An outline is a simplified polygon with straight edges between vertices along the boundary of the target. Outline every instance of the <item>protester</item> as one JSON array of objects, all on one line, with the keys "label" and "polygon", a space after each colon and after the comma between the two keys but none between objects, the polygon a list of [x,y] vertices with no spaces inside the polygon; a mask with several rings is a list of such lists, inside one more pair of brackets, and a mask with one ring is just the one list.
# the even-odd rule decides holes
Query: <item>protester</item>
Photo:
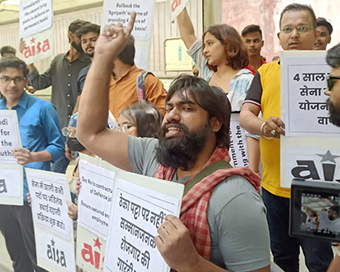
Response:
[{"label": "protester", "polygon": [[[37,90],[41,90],[46,88],[52,86],[52,90],[51,101],[55,106],[57,110],[59,120],[61,127],[66,127],[73,112],[77,97],[77,82],[79,71],[88,65],[91,61],[82,51],[79,40],[75,34],[77,29],[87,22],[80,20],[75,20],[69,25],[68,32],[68,37],[70,45],[69,51],[65,54],[65,53],[57,55],[52,61],[49,69],[44,74],[40,74],[33,64],[28,65],[29,73],[28,78],[32,86]],[[51,170],[54,172],[65,173],[65,172],[70,161],[63,155],[57,162],[53,164]],[[21,40],[20,49],[21,54],[26,46],[25,42]]]},{"label": "protester", "polygon": [[[57,113],[54,106],[50,103],[46,101],[27,94],[24,90],[28,83],[27,77],[28,71],[26,64],[21,60],[15,57],[0,59],[0,90],[4,98],[0,100],[0,110],[14,110],[17,112],[22,148],[14,148],[14,156],[17,160],[17,163],[24,166],[24,168],[30,168],[50,171],[50,162],[58,160],[64,153],[64,145],[62,137]],[[13,263],[13,267],[14,271],[19,272],[25,271],[30,272],[37,271],[35,272],[46,271],[37,266],[36,250],[31,208],[28,206],[26,195],[28,192],[27,180],[24,174],[24,206],[0,205],[0,229],[5,239],[7,249]]]},{"label": "protester", "polygon": [[[247,168],[227,169],[229,139],[230,104],[224,92],[215,87],[211,87],[200,77],[184,75],[175,80],[168,91],[166,102],[166,114],[157,139],[131,137],[123,133],[106,129],[110,74],[112,63],[128,40],[133,26],[135,13],[133,13],[125,33],[120,26],[106,26],[96,44],[96,52],[84,88],[80,103],[77,136],[84,145],[106,161],[125,170],[162,179],[184,183],[207,167],[216,173],[200,180],[183,199],[181,218],[186,226],[175,216],[167,216],[158,231],[160,236],[155,238],[158,249],[169,266],[178,271],[208,271],[226,269],[234,271],[270,271],[269,240],[264,206],[257,191],[260,181],[259,176]],[[216,161],[223,165],[218,172],[215,172]],[[189,222],[189,214],[195,215],[196,220]],[[184,207],[190,207],[190,203],[194,205],[188,210]],[[94,111],[92,104],[98,105]],[[198,194],[198,188],[204,189]],[[201,209],[196,209],[199,204]],[[252,230],[256,230],[256,236]]]},{"label": "protester", "polygon": [[320,17],[318,18],[317,19],[317,26],[316,30],[320,32],[320,34],[317,39],[313,49],[316,50],[326,50],[327,46],[331,41],[331,36],[333,31],[333,27],[332,26],[325,18]]},{"label": "protester", "polygon": [[328,50],[326,60],[327,62],[332,68],[331,72],[327,79],[328,87],[324,94],[329,96],[327,102],[329,107],[330,121],[333,124],[340,127],[340,44],[339,44]]},{"label": "protester", "polygon": [[263,37],[261,28],[257,25],[252,24],[247,26],[242,30],[241,35],[247,49],[249,57],[249,63],[247,67],[246,68],[251,71],[254,76],[256,72],[263,64],[267,63],[261,55],[261,51],[264,45]]},{"label": "protester", "polygon": [[3,46],[0,50],[1,57],[15,57],[16,55],[16,49],[11,46]]},{"label": "protester", "polygon": [[[309,271],[318,272],[326,271],[329,264],[332,258],[332,251],[330,243],[315,241],[307,239],[298,239],[290,237],[288,233],[289,219],[289,207],[290,189],[280,187],[280,137],[285,136],[284,124],[280,117],[280,66],[278,60],[264,65],[260,68],[255,76],[242,109],[240,116],[240,122],[241,126],[251,133],[261,135],[260,144],[263,167],[262,188],[262,194],[264,202],[267,208],[267,217],[269,226],[271,242],[271,249],[274,256],[274,260],[284,271],[295,272],[299,272],[299,246],[302,246],[306,261]],[[308,5],[303,5],[294,3],[285,7],[280,16],[280,30],[278,37],[283,50],[311,50],[318,36],[316,29],[316,18],[313,9]],[[258,116],[260,110],[263,114],[263,120],[259,119]]]},{"label": "protester", "polygon": [[190,18],[185,8],[176,19],[179,27],[180,35],[186,46],[190,55],[199,71],[200,76],[204,78],[210,85],[220,87],[227,94],[232,106],[232,112],[239,112],[253,78],[252,74],[248,69],[244,69],[249,63],[247,50],[240,36],[234,28],[226,24],[210,26],[207,31],[203,34],[202,40],[197,38]]}]

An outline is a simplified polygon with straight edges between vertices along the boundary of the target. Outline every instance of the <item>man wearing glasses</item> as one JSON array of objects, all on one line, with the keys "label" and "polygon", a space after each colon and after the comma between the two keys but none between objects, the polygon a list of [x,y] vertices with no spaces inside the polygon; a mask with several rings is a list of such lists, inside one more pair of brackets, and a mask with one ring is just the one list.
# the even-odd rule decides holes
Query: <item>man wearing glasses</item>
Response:
[{"label": "man wearing glasses", "polygon": [[328,50],[326,60],[328,64],[332,67],[332,70],[328,78],[327,77],[328,89],[324,93],[329,96],[328,100],[327,100],[329,107],[330,121],[335,125],[340,127],[340,44],[339,44]]},{"label": "man wearing glasses", "polygon": [[[15,57],[10,58],[4,58],[0,60],[0,90],[4,98],[0,100],[0,110],[15,110],[17,113],[22,144],[22,148],[18,148],[14,149],[14,156],[17,160],[17,163],[24,166],[24,168],[30,168],[42,170],[50,170],[50,163],[59,159],[64,153],[64,144],[61,133],[58,117],[55,108],[50,102],[29,95],[24,91],[28,83],[27,77],[28,71],[26,63]],[[15,272],[20,272],[24,271],[29,272],[40,272],[45,270],[37,266],[35,241],[32,218],[32,213],[27,201],[28,185],[24,176],[24,206],[0,205],[0,231],[4,236],[7,249],[13,263],[13,268]]]},{"label": "man wearing glasses", "polygon": [[[285,134],[283,121],[280,118],[280,65],[279,60],[271,63],[261,66],[255,76],[244,103],[240,116],[240,123],[242,127],[252,134],[260,135],[260,146],[263,165],[262,190],[263,199],[267,209],[267,218],[269,226],[271,243],[271,248],[274,258],[275,263],[279,265],[284,271],[295,272],[299,272],[299,259],[300,245],[303,249],[307,266],[310,272],[321,272],[326,271],[332,259],[333,255],[330,243],[314,241],[306,239],[298,239],[290,237],[288,233],[289,219],[289,207],[290,189],[280,187],[280,136]],[[312,8],[308,5],[303,5],[295,3],[287,6],[282,12],[280,18],[280,31],[277,35],[283,50],[312,50],[319,33],[316,29],[317,24],[316,17]],[[263,121],[257,117],[260,111],[263,113]]]}]

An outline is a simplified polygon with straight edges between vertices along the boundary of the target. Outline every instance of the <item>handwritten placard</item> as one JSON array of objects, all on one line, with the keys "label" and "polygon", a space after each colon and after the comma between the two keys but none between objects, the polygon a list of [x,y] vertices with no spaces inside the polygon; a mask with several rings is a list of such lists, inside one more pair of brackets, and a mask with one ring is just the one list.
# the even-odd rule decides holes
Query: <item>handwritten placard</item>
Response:
[{"label": "handwritten placard", "polygon": [[32,213],[35,235],[37,254],[37,261],[39,266],[49,271],[60,271],[75,272],[75,258],[74,249],[73,228],[72,219],[69,219],[67,202],[71,202],[71,198],[66,175],[59,174],[51,172],[32,169],[25,169],[31,198]]},{"label": "handwritten placard", "polygon": [[47,29],[51,27],[52,25],[53,10],[52,9],[52,0],[23,0],[19,2],[20,16],[20,37],[26,37],[37,33]]},{"label": "handwritten placard", "polygon": [[325,52],[321,51],[283,51],[281,54],[281,92],[282,106],[281,110],[283,118],[285,124],[286,136],[340,136],[340,128],[335,126],[329,122],[329,110],[327,102],[327,96],[323,93],[327,87],[326,79],[331,69],[327,64],[325,60]]}]

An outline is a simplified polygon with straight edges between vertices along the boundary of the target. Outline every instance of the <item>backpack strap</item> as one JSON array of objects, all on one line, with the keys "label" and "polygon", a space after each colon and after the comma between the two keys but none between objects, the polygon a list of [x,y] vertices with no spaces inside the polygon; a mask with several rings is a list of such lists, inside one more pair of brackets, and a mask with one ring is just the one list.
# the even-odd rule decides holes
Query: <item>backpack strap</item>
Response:
[{"label": "backpack strap", "polygon": [[136,88],[138,100],[139,102],[144,101],[146,100],[145,91],[145,79],[148,74],[155,75],[152,73],[147,71],[143,71],[138,75],[136,84]]},{"label": "backpack strap", "polygon": [[190,190],[193,187],[202,180],[213,173],[219,170],[224,169],[232,168],[232,166],[226,161],[224,161],[220,160],[222,161],[217,161],[209,165],[200,172],[194,177],[186,184],[185,185],[184,192],[183,196],[187,194]]}]

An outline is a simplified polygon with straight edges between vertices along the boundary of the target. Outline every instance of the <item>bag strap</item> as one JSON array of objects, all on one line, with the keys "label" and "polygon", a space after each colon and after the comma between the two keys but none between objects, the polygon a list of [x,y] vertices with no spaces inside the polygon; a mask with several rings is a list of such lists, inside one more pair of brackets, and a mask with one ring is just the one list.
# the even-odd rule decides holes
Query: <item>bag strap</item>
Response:
[{"label": "bag strap", "polygon": [[222,161],[217,161],[209,165],[200,172],[186,184],[185,185],[183,197],[184,196],[190,191],[190,189],[193,187],[198,183],[205,178],[218,170],[232,168],[232,166],[226,161],[224,161],[220,160]]},{"label": "bag strap", "polygon": [[146,100],[145,91],[145,79],[148,74],[150,74],[154,76],[153,73],[147,71],[143,71],[138,75],[136,84],[136,88],[138,100],[139,102],[144,101]]}]

